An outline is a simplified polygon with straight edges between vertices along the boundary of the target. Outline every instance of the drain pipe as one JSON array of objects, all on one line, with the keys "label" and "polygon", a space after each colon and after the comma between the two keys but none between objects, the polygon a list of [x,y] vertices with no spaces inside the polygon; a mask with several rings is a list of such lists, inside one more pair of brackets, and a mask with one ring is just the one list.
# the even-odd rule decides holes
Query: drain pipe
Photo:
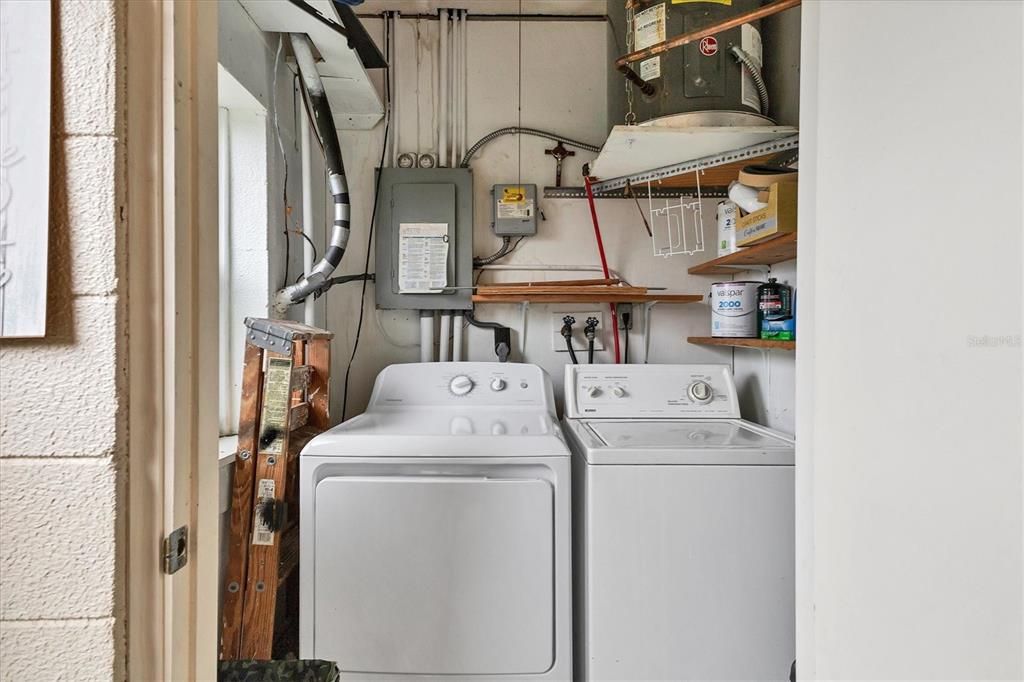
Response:
[{"label": "drain pipe", "polygon": [[348,187],[336,129],[324,87],[316,66],[311,42],[305,34],[291,33],[289,37],[298,67],[306,105],[313,117],[315,126],[323,147],[329,184],[334,206],[333,230],[331,240],[324,256],[299,282],[285,287],[278,292],[275,298],[275,311],[283,315],[290,306],[299,303],[311,295],[319,295],[331,287],[330,276],[342,259],[349,239],[350,211]]},{"label": "drain pipe", "polygon": [[453,318],[453,333],[452,356],[452,361],[457,362],[462,361],[463,351],[464,318],[462,312],[456,312]]},{"label": "drain pipe", "polygon": [[439,362],[446,362],[450,360],[450,342],[452,317],[450,313],[445,312],[441,314],[440,325],[440,331]]}]

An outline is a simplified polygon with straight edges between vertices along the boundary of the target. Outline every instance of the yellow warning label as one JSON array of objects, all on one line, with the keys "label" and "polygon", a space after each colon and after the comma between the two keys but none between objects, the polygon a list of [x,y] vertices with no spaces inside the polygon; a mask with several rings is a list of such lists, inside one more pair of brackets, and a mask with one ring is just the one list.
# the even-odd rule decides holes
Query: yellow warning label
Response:
[{"label": "yellow warning label", "polygon": [[525,188],[520,186],[511,186],[503,188],[503,197],[499,200],[503,203],[520,203],[526,201],[526,195]]}]

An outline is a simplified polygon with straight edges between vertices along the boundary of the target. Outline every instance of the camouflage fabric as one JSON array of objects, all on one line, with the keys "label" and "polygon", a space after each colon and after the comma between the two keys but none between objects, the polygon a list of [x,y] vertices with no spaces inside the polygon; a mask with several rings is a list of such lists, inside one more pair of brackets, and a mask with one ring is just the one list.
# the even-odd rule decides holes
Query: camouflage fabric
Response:
[{"label": "camouflage fabric", "polygon": [[219,665],[218,682],[338,682],[340,674],[335,662],[316,660],[284,660],[282,661],[221,661]]}]

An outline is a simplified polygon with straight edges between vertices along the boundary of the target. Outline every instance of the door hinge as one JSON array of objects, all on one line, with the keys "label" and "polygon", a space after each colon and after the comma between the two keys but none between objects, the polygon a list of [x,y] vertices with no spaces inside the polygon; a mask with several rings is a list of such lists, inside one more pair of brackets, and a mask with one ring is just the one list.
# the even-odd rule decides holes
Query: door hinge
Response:
[{"label": "door hinge", "polygon": [[162,557],[163,571],[167,574],[173,574],[188,563],[188,525],[177,528],[165,537],[163,543],[163,553]]}]

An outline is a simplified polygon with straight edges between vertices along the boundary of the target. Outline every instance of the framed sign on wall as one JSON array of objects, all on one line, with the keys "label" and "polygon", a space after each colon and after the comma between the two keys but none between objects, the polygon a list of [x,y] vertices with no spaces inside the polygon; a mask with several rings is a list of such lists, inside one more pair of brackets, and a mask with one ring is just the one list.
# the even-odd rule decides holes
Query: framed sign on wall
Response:
[{"label": "framed sign on wall", "polygon": [[49,218],[49,188],[51,73],[51,3],[47,0],[3,0],[0,4],[0,337],[39,337],[45,335]]}]

